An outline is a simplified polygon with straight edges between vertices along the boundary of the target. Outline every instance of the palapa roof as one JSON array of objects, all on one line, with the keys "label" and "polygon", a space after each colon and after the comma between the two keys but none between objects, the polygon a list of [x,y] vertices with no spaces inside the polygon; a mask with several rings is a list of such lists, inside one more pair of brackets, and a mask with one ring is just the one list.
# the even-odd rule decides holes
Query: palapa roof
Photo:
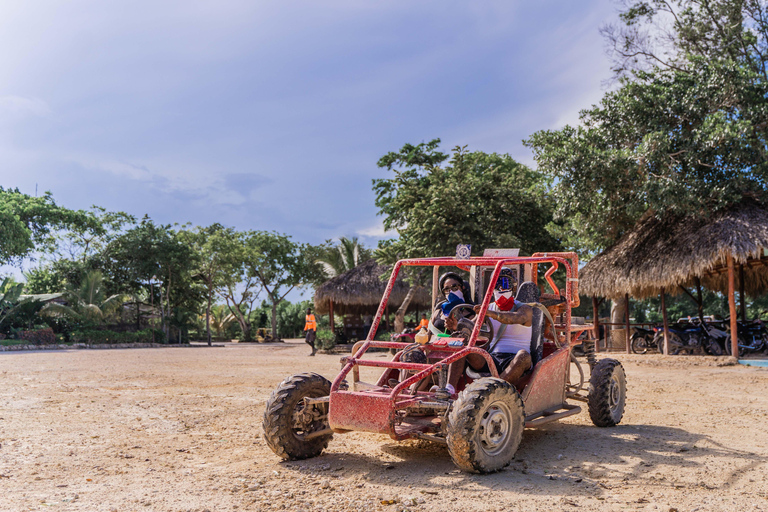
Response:
[{"label": "palapa roof", "polygon": [[[354,268],[327,281],[316,289],[314,300],[315,309],[318,314],[327,314],[329,310],[329,302],[333,300],[334,314],[361,313],[375,313],[385,290],[387,283],[379,277],[385,274],[389,275],[392,269],[378,264],[372,259],[358,265]],[[402,271],[395,284],[388,302],[389,310],[393,311],[400,306],[410,287],[402,280]],[[416,292],[408,309],[429,309],[431,300],[427,291],[420,287]]]},{"label": "palapa roof", "polygon": [[[728,293],[726,259],[728,252],[733,255],[735,265],[744,264],[745,291],[752,296],[764,294],[768,289],[768,262],[764,250],[768,245],[768,208],[753,199],[745,199],[740,203],[706,218],[670,216],[660,219],[648,212],[636,225],[613,246],[594,258],[580,270],[580,292],[585,295],[619,298],[627,294],[636,299],[659,295],[662,287],[670,294],[677,294],[682,286],[694,286],[696,276],[700,277],[702,285],[711,290]],[[736,289],[739,290],[739,272],[737,266],[735,274]]]}]

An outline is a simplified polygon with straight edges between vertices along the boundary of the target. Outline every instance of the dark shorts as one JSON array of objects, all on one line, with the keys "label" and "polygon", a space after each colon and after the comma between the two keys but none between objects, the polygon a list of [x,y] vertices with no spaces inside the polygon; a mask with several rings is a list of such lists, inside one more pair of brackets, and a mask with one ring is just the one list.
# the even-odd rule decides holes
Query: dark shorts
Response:
[{"label": "dark shorts", "polygon": [[[506,367],[510,365],[517,353],[494,353],[489,354],[494,362],[498,373],[501,373]],[[486,363],[482,371],[489,372],[490,370]]]}]

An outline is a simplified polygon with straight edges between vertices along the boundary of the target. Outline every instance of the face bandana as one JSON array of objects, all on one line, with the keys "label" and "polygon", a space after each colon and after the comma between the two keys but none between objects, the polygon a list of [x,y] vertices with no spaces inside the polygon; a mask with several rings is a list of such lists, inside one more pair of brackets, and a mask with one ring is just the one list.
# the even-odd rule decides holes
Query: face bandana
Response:
[{"label": "face bandana", "polygon": [[494,294],[495,301],[499,309],[503,311],[507,311],[511,310],[514,306],[515,301],[513,297],[513,291],[502,292],[495,289]]},{"label": "face bandana", "polygon": [[442,311],[445,316],[449,315],[451,311],[456,305],[464,303],[463,293],[459,290],[456,291],[451,291],[447,298],[447,302],[443,303],[441,307]]}]

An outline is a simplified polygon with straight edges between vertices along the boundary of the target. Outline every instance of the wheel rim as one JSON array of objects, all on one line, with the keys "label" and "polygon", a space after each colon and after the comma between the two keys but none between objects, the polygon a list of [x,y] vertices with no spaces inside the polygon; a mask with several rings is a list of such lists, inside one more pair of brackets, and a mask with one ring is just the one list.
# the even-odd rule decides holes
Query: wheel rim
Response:
[{"label": "wheel rim", "polygon": [[291,416],[291,428],[294,434],[297,438],[302,439],[307,435],[319,430],[325,428],[324,421],[328,419],[324,411],[319,411],[317,407],[306,407],[302,397],[297,403]]},{"label": "wheel rim", "polygon": [[622,400],[622,396],[621,383],[617,374],[615,372],[611,378],[610,383],[608,400],[609,398],[609,408],[612,415],[615,415],[619,409],[621,405]]},{"label": "wheel rim", "polygon": [[479,440],[482,447],[485,452],[490,455],[494,455],[503,451],[508,443],[511,436],[511,426],[512,424],[511,413],[508,407],[502,403],[494,403],[489,406],[484,413],[478,429]]}]

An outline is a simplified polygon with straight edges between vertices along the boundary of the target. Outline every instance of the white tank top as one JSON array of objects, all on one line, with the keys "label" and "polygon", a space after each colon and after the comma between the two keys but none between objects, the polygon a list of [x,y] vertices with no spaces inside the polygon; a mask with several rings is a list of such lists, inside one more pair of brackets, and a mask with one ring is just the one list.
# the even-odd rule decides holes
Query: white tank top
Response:
[{"label": "white tank top", "polygon": [[[516,353],[521,350],[530,351],[532,332],[532,327],[527,327],[520,324],[506,324],[505,330],[493,349],[493,353]],[[494,329],[494,333],[498,333],[500,328],[504,325],[494,319],[489,319],[492,324]],[[498,306],[492,302],[487,309],[499,312]],[[516,302],[514,310],[520,303]],[[494,339],[499,335],[494,334]]]}]

